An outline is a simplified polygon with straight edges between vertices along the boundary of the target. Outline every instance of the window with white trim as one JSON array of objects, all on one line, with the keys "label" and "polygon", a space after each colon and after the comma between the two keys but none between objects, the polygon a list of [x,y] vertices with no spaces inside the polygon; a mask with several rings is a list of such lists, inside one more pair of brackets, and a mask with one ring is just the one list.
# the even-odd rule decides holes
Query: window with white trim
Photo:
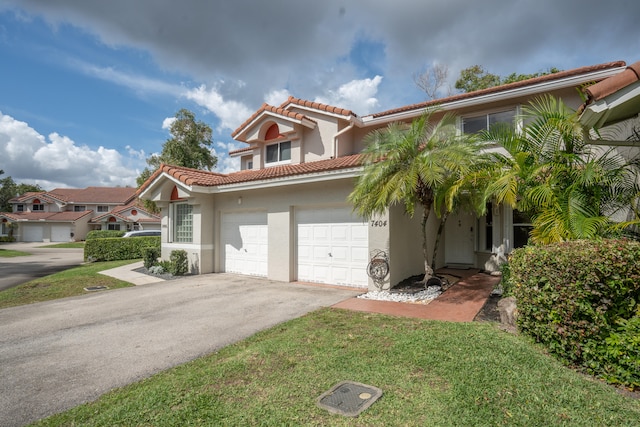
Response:
[{"label": "window with white trim", "polygon": [[86,211],[86,206],[82,205],[75,205],[74,208],[74,212],[81,212]]},{"label": "window with white trim", "polygon": [[107,225],[107,229],[109,230],[120,231],[121,227],[121,225],[117,223],[108,223]]},{"label": "window with white trim", "polygon": [[273,164],[290,162],[291,158],[291,141],[285,141],[269,145],[266,146],[266,154],[265,163],[273,165]]},{"label": "window with white trim", "polygon": [[107,212],[109,211],[109,207],[107,206],[97,206],[97,212]]},{"label": "window with white trim", "polygon": [[33,204],[32,207],[32,211],[44,211],[44,205],[42,204]]},{"label": "window with white trim", "polygon": [[23,212],[24,210],[24,205],[22,204],[17,204],[16,207],[16,211],[19,212]]},{"label": "window with white trim", "polygon": [[462,118],[462,131],[466,134],[472,134],[483,131],[488,130],[493,126],[497,124],[506,124],[512,127],[515,127],[516,109],[512,109],[475,116],[465,117]]},{"label": "window with white trim", "polygon": [[186,203],[172,203],[173,216],[172,227],[173,231],[172,240],[174,242],[191,243],[193,240],[193,206]]},{"label": "window with white trim", "polygon": [[517,248],[522,247],[528,244],[529,239],[532,228],[533,228],[530,217],[526,213],[513,209],[513,249]]}]

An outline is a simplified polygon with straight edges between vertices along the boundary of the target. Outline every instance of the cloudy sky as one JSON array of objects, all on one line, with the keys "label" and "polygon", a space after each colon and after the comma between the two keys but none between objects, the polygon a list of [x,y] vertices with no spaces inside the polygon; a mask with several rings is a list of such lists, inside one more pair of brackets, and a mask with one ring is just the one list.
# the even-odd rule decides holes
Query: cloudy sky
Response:
[{"label": "cloudy sky", "polygon": [[448,66],[451,86],[462,69],[477,63],[493,74],[534,73],[553,67],[568,69],[618,60],[632,63],[640,60],[640,3],[636,0],[599,0],[486,0],[478,3],[465,0],[325,0],[321,1],[285,0],[211,0],[0,0],[0,169],[18,182],[37,183],[49,190],[56,187],[133,186],[149,155],[160,150],[169,135],[165,121],[184,107],[213,128],[219,172],[229,172],[239,167],[225,152],[243,146],[232,140],[229,134],[264,102],[277,106],[289,95],[351,109],[360,116],[425,100],[425,95],[414,84],[412,75],[437,63]]}]

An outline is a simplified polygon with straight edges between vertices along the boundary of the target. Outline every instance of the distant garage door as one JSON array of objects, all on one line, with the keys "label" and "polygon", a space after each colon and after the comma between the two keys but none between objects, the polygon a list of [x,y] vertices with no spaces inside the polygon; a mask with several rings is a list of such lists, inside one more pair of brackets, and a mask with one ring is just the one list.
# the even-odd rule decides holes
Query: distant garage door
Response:
[{"label": "distant garage door", "polygon": [[223,271],[267,277],[268,251],[268,237],[267,212],[243,212],[241,213],[224,213],[221,222],[221,239]]},{"label": "distant garage door", "polygon": [[42,242],[44,233],[43,232],[43,225],[23,225],[23,235],[22,240],[26,242]]},{"label": "distant garage door", "polygon": [[298,280],[312,282],[365,287],[369,284],[366,272],[368,260],[368,224],[353,215],[350,208],[330,208],[328,209],[304,209],[296,211],[297,243],[297,262]]},{"label": "distant garage door", "polygon": [[71,227],[67,225],[53,225],[51,229],[51,242],[69,242],[70,240]]}]

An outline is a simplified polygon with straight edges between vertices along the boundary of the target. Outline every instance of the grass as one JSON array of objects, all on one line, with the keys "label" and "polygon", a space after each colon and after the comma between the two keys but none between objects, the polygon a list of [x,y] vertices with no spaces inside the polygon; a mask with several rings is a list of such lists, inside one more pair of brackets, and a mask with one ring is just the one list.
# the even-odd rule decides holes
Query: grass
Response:
[{"label": "grass", "polygon": [[32,255],[29,253],[15,250],[5,249],[0,249],[0,257],[6,257],[4,258],[13,257],[25,256]]},{"label": "grass", "polygon": [[80,249],[84,248],[84,243],[86,242],[68,242],[66,243],[60,243],[43,246],[39,246],[42,248],[61,248],[65,249],[70,248],[80,248]]},{"label": "grass", "polygon": [[[640,401],[617,393],[614,388],[567,369],[525,338],[505,333],[489,323],[459,323],[437,322],[331,309],[324,309],[277,326],[217,352],[126,387],[109,392],[95,402],[83,405],[36,423],[42,426],[185,426],[252,425],[364,426],[379,425],[479,426],[502,425],[634,426],[640,424]],[[356,419],[331,414],[315,405],[317,397],[343,379],[377,386],[383,390],[384,396]]]},{"label": "grass", "polygon": [[57,299],[66,297],[86,294],[85,287],[92,286],[106,286],[110,289],[135,286],[129,283],[107,276],[98,273],[102,271],[131,263],[138,260],[125,260],[123,261],[101,262],[86,264],[31,281],[0,292],[0,309],[15,306]]}]

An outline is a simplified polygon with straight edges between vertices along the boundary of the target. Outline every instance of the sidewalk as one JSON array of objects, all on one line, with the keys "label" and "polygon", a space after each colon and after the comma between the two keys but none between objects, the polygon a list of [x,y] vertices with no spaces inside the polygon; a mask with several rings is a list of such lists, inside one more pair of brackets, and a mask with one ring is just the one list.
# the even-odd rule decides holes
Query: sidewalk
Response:
[{"label": "sidewalk", "polygon": [[164,279],[133,271],[139,268],[143,267],[143,262],[140,261],[135,263],[129,264],[100,272],[102,274],[137,285],[142,285],[166,281]]},{"label": "sidewalk", "polygon": [[500,281],[500,276],[493,276],[483,273],[478,273],[469,277],[460,280],[436,299],[425,305],[422,304],[371,300],[356,298],[349,298],[332,306],[336,308],[406,317],[457,322],[472,322],[484,305],[496,284]]}]

